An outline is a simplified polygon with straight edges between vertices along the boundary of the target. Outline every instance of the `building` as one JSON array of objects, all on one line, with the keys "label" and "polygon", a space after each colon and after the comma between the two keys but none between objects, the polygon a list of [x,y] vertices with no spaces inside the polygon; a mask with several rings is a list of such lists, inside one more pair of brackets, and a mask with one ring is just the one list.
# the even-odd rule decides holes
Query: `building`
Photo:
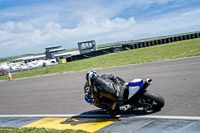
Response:
[{"label": "building", "polygon": [[26,63],[38,60],[45,60],[46,58],[46,56],[44,55],[40,55],[36,56],[31,56],[19,58],[11,61],[13,63],[22,62]]},{"label": "building", "polygon": [[63,46],[62,45],[58,45],[46,47],[45,50],[45,55],[33,56],[25,57],[16,59],[11,61],[11,62],[15,63],[17,62],[21,62],[26,63],[38,60],[43,60],[56,59],[57,62],[59,62],[59,61],[64,59],[65,60],[68,62],[72,60],[72,57],[70,56],[79,55],[81,51],[83,53],[88,53],[92,51],[96,51],[96,45],[95,41],[86,41],[88,42],[83,42],[79,43],[80,51],[80,52],[78,51],[66,52],[66,49],[61,47]]},{"label": "building", "polygon": [[93,40],[90,41],[80,42],[79,41],[78,46],[80,53],[80,54],[91,53],[89,52],[97,51],[96,42]]},{"label": "building", "polygon": [[66,50],[64,47],[63,49],[61,45],[57,45],[55,46],[51,46],[44,49],[46,49],[45,56],[46,54],[46,59],[56,59],[57,61],[58,62],[63,59],[66,59],[67,63],[69,61],[71,61],[71,56],[74,55],[80,54],[80,52],[78,51],[66,52]]},{"label": "building", "polygon": [[62,54],[66,53],[66,49],[64,47],[63,49],[61,45],[57,45],[55,46],[51,46],[44,49],[46,49],[45,56],[46,54],[46,59],[55,59],[56,58],[55,55]]}]

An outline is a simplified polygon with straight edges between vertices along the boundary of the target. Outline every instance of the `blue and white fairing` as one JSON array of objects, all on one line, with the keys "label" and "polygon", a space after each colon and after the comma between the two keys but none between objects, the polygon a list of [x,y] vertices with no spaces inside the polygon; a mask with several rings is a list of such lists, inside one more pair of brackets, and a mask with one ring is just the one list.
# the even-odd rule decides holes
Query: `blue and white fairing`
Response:
[{"label": "blue and white fairing", "polygon": [[144,82],[142,79],[136,79],[132,80],[132,81],[128,83],[128,99],[129,99],[135,95],[143,86]]}]

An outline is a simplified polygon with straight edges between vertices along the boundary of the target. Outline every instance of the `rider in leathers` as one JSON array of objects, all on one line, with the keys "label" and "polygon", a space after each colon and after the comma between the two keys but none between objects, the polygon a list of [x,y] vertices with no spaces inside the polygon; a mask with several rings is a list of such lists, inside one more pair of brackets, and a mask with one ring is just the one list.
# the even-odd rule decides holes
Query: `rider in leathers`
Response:
[{"label": "rider in leathers", "polygon": [[93,100],[92,104],[93,104],[98,107],[100,107],[99,96],[105,97],[113,101],[113,103],[109,108],[110,111],[113,111],[119,108],[124,102],[124,97],[125,81],[122,79],[118,77],[114,77],[112,74],[99,76],[95,71],[91,71],[86,74],[86,80],[87,80],[90,87],[90,92],[94,100]]}]

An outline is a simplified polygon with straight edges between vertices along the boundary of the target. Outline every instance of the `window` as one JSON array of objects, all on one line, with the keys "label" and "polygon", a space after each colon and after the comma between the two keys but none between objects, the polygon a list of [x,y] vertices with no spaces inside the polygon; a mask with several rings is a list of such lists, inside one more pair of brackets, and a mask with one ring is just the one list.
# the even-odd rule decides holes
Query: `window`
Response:
[{"label": "window", "polygon": [[88,49],[92,48],[92,43],[82,43],[81,45],[81,49]]}]

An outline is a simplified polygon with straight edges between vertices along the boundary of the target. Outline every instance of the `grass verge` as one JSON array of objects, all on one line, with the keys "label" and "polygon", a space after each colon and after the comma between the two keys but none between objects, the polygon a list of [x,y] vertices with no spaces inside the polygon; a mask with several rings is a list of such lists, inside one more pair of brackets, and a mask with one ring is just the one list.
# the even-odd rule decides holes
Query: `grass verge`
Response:
[{"label": "grass verge", "polygon": [[[193,39],[189,40],[170,43],[167,44],[159,45],[137,49],[130,50],[99,56],[87,59],[82,60],[74,61],[64,64],[60,64],[53,66],[45,67],[38,69],[27,71],[12,74],[13,78],[14,79],[28,77],[32,77],[49,74],[54,74],[67,72],[71,72],[83,70],[89,70],[97,68],[102,68],[118,66],[124,65],[135,64],[158,61],[174,59],[188,57],[195,56],[199,56],[200,54],[200,38],[196,38],[198,39]],[[0,80],[8,80],[8,76],[6,75],[4,76],[0,76]]]},{"label": "grass verge", "polygon": [[[48,129],[46,128],[18,128],[4,127],[0,127],[0,133],[88,133],[88,132],[80,130],[69,130],[71,129],[63,130]],[[97,132],[100,133],[111,133],[109,132]]]}]

